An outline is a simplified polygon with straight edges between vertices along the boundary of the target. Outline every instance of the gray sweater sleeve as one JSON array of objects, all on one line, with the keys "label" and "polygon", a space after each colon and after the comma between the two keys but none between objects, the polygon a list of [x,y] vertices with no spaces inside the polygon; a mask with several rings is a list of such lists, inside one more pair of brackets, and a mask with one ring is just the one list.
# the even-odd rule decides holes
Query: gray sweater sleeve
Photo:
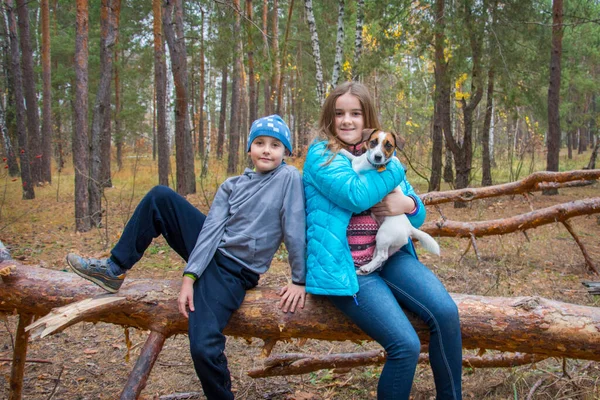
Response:
[{"label": "gray sweater sleeve", "polygon": [[305,264],[305,236],[306,232],[305,225],[305,205],[303,184],[301,174],[295,169],[292,177],[289,181],[284,195],[281,216],[284,243],[288,252],[288,259],[291,269],[292,279],[292,283],[304,285],[306,269]]},{"label": "gray sweater sleeve", "polygon": [[197,240],[194,248],[189,258],[183,274],[191,274],[198,278],[200,277],[214,256],[225,230],[226,223],[230,216],[229,203],[228,199],[230,194],[229,181],[225,181],[219,188],[216,194]]}]

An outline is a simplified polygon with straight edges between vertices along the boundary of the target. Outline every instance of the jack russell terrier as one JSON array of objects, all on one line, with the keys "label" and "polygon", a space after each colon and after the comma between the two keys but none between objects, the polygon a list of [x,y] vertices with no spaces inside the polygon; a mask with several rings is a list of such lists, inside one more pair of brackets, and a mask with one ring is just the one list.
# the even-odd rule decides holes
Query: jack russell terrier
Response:
[{"label": "jack russell terrier", "polygon": [[[428,234],[412,226],[405,213],[400,215],[390,216],[381,218],[373,217],[380,225],[376,237],[376,247],[372,261],[356,270],[358,275],[366,275],[380,268],[389,256],[408,243],[410,237],[417,239],[427,251],[439,256],[440,250],[438,243]],[[367,129],[363,131],[363,138],[368,137],[363,144],[363,150],[366,146],[365,152],[361,156],[356,156],[344,149],[339,151],[352,161],[353,170],[358,173],[365,170],[376,169],[380,172],[386,169],[386,165],[394,156],[394,151],[403,147],[404,141],[398,138],[392,133],[385,132],[380,130]]]}]

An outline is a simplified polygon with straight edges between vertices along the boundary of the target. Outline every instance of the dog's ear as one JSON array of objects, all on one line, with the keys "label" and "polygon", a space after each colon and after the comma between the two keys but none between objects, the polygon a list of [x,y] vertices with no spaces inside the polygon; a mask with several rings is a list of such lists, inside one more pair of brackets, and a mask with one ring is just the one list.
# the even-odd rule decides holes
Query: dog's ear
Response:
[{"label": "dog's ear", "polygon": [[363,129],[362,134],[361,142],[363,142],[367,141],[372,134],[377,131],[377,129],[373,129],[369,128],[370,129]]},{"label": "dog's ear", "polygon": [[402,151],[405,145],[406,140],[396,133],[392,132],[390,132],[394,138],[395,140],[395,146],[398,150]]}]

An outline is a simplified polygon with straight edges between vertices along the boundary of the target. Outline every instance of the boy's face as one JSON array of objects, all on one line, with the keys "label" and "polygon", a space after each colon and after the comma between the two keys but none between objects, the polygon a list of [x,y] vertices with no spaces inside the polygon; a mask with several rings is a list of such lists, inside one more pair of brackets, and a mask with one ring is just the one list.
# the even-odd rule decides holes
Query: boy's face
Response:
[{"label": "boy's face", "polygon": [[265,173],[270,171],[278,167],[282,163],[285,151],[285,147],[280,140],[269,136],[258,136],[252,143],[249,152],[252,162],[255,167],[256,172]]}]

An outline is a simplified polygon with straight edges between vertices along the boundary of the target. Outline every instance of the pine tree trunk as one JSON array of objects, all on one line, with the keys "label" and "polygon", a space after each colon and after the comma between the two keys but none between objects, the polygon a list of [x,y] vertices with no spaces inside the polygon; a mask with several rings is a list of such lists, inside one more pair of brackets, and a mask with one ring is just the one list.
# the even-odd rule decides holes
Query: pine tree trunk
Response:
[{"label": "pine tree trunk", "polygon": [[355,44],[353,65],[352,68],[353,80],[358,81],[360,80],[360,67],[359,69],[360,58],[362,54],[362,34],[364,22],[364,0],[357,0],[357,9],[356,11],[357,15],[355,33]]},{"label": "pine tree trunk", "polygon": [[253,28],[253,15],[252,0],[245,0],[246,8],[246,16],[248,36],[247,43],[248,73],[249,99],[249,122],[251,123],[257,119],[257,96],[256,79],[254,67],[254,46],[251,33]]},{"label": "pine tree trunk", "polygon": [[91,130],[90,165],[89,196],[89,213],[92,224],[97,227],[102,223],[102,202],[103,188],[101,172],[101,164],[107,161],[102,159],[102,150],[103,142],[107,139],[104,132],[107,117],[110,121],[110,100],[113,65],[113,49],[116,39],[115,25],[112,21],[114,17],[112,0],[102,0],[100,22],[101,26],[100,49],[100,78],[93,112]]},{"label": "pine tree trunk", "polygon": [[331,86],[333,88],[337,86],[339,81],[341,71],[343,52],[343,48],[345,35],[344,26],[345,4],[344,5],[345,0],[338,0],[338,18],[336,40],[336,49],[334,62],[332,76]]},{"label": "pine tree trunk", "polygon": [[28,8],[26,0],[16,0],[17,5],[16,9],[18,17],[19,36],[21,49],[21,66],[23,75],[23,88],[26,104],[28,139],[28,145],[30,154],[31,174],[32,181],[36,184],[42,180],[41,172],[42,156],[41,139],[36,87],[36,82],[33,61],[33,52],[31,44],[31,40]]},{"label": "pine tree trunk", "polygon": [[166,71],[165,48],[163,37],[162,24],[162,0],[153,0],[153,17],[154,53],[154,87],[156,100],[156,106],[158,161],[158,185],[169,186],[169,181],[168,179],[170,171],[170,150],[166,127]]},{"label": "pine tree trunk", "polygon": [[[241,26],[241,21],[239,13],[235,13],[235,21],[233,33],[234,46],[233,59],[232,87],[230,115],[229,137],[227,174],[233,174],[237,173],[239,159],[240,127],[241,109],[240,105],[242,65],[242,46],[240,34]],[[239,0],[233,0],[234,8],[239,10]]]},{"label": "pine tree trunk", "polygon": [[320,48],[318,34],[316,27],[316,22],[314,16],[312,0],[305,0],[305,7],[307,15],[307,19],[311,35],[311,40],[316,72],[316,85],[317,99],[319,104],[322,105],[325,99],[324,96],[324,87],[323,72],[320,52]]},{"label": "pine tree trunk", "polygon": [[290,0],[287,22],[284,37],[283,48],[281,54],[280,61],[280,65],[278,89],[277,104],[276,113],[282,116],[283,110],[283,100],[284,84],[285,70],[288,42],[289,34],[291,23],[292,13],[293,15],[294,0]]},{"label": "pine tree trunk", "polygon": [[75,93],[73,106],[74,110],[74,129],[72,143],[73,163],[75,171],[75,223],[77,231],[84,232],[91,229],[91,223],[89,213],[89,194],[88,190],[89,170],[89,163],[88,114],[88,31],[89,27],[88,8],[88,0],[77,0],[75,51]]},{"label": "pine tree trunk", "polygon": [[[262,15],[263,44],[263,60],[268,60],[271,56],[270,57],[269,43],[267,34],[268,30],[268,0],[263,0]],[[273,107],[272,105],[270,87],[268,79],[262,79],[263,84],[264,102],[264,115],[271,115],[273,112]],[[265,77],[269,76],[270,68],[268,67],[268,63],[265,62],[264,70],[262,76]]]},{"label": "pine tree trunk", "polygon": [[432,156],[431,173],[429,185],[429,191],[435,191],[441,188],[443,149],[443,122],[445,102],[448,100],[443,97],[449,95],[446,89],[448,80],[447,73],[447,64],[444,57],[445,29],[444,0],[436,0],[435,5],[435,26],[434,41],[435,75],[434,113],[433,120],[432,145]]},{"label": "pine tree trunk", "polygon": [[43,94],[42,117],[42,136],[41,141],[42,149],[41,180],[45,182],[51,182],[52,139],[53,141],[52,124],[51,95],[51,70],[50,47],[50,19],[49,0],[41,0],[40,6],[42,17],[42,68]]},{"label": "pine tree trunk", "polygon": [[225,129],[226,114],[227,106],[227,88],[228,66],[225,62],[222,68],[221,81],[221,103],[220,112],[218,133],[217,138],[217,157],[220,161],[222,159],[224,151]]},{"label": "pine tree trunk", "polygon": [[[553,18],[552,39],[552,46],[550,62],[550,75],[548,93],[548,125],[547,148],[547,160],[546,171],[558,171],[559,165],[560,137],[561,138],[559,105],[560,101],[561,69],[562,43],[563,31],[563,0],[553,0],[552,9]],[[558,190],[554,188],[542,191],[544,195],[554,195],[558,194]]]},{"label": "pine tree trunk", "polygon": [[201,29],[200,36],[199,73],[200,74],[198,96],[199,96],[198,105],[198,138],[197,147],[200,158],[204,158],[205,148],[205,135],[204,122],[205,86],[205,56],[204,39],[205,11],[201,7]]},{"label": "pine tree trunk", "polygon": [[481,136],[482,152],[482,179],[481,186],[488,186],[492,185],[491,166],[490,136],[490,132],[492,120],[492,116],[494,104],[493,100],[495,69],[492,64],[488,72],[487,101],[484,119],[483,131]]},{"label": "pine tree trunk", "polygon": [[11,61],[11,71],[13,78],[14,88],[15,114],[18,143],[23,195],[23,199],[35,199],[34,186],[31,174],[31,169],[30,160],[32,156],[29,151],[27,135],[27,129],[25,123],[26,117],[26,113],[24,105],[23,84],[22,70],[21,70],[15,11],[13,0],[9,0],[5,2],[8,22],[8,30],[10,39]]},{"label": "pine tree trunk", "polygon": [[[183,9],[182,0],[167,0],[163,9],[163,30],[169,49],[176,95],[175,102],[175,127],[177,192],[182,195],[196,193],[193,149],[191,131],[189,126],[188,103],[188,95],[187,56],[183,26]],[[175,30],[172,22],[173,14],[175,18]]]}]

